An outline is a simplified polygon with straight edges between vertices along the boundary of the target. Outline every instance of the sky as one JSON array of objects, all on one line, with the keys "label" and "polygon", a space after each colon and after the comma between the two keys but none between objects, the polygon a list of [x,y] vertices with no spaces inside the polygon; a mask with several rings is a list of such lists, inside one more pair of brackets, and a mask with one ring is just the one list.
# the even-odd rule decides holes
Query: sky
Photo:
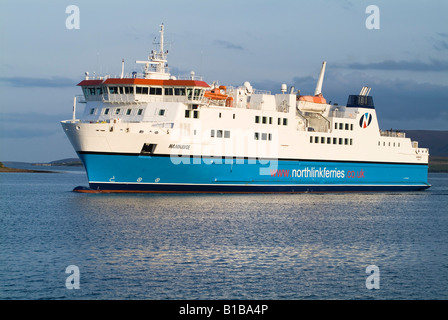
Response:
[{"label": "sky", "polygon": [[[121,74],[121,60],[125,58],[125,73],[142,72],[142,65],[135,64],[135,60],[145,60],[152,49],[154,40],[159,34],[160,24],[164,23],[166,47],[169,51],[168,62],[172,75],[188,75],[192,70],[210,84],[215,81],[222,85],[239,86],[248,81],[257,89],[279,93],[282,82],[299,89],[302,94],[313,94],[323,60],[327,62],[323,90],[324,98],[345,106],[349,94],[358,94],[362,86],[370,86],[381,129],[424,130],[448,130],[448,22],[446,15],[448,4],[447,0],[409,1],[318,0],[310,1],[286,0],[233,0],[221,1],[183,0],[145,1],[61,0],[0,0],[0,161],[46,162],[77,156],[59,124],[61,120],[71,119],[73,96],[81,94],[81,89],[75,85],[83,79],[86,71],[91,75]],[[70,4],[79,8],[79,28],[67,28],[67,19],[73,25],[72,11],[65,12]],[[371,5],[376,5],[377,11],[365,10]]]}]

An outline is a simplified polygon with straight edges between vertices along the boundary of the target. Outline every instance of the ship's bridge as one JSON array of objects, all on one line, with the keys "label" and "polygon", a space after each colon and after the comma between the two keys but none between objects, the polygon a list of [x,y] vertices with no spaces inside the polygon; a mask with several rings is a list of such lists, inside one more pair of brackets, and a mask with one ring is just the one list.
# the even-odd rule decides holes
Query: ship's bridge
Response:
[{"label": "ship's bridge", "polygon": [[87,79],[80,82],[77,86],[81,86],[84,94],[85,101],[100,101],[108,103],[142,103],[163,101],[168,102],[199,103],[202,99],[206,90],[210,87],[206,82],[197,80],[178,80],[171,79],[167,80],[135,78],[109,78],[105,80],[93,80]]}]

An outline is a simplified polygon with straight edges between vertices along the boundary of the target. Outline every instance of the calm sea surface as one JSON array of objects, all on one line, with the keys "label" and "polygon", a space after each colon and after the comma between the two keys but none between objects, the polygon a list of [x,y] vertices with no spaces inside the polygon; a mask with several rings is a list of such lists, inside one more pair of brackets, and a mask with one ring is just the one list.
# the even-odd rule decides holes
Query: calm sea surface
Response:
[{"label": "calm sea surface", "polygon": [[[249,299],[274,299],[283,300],[306,299],[448,299],[448,174],[430,174],[431,189],[422,192],[366,194],[199,195],[155,194],[79,194],[71,191],[75,186],[88,184],[84,171],[71,170],[53,174],[25,173],[0,173],[0,299]],[[379,289],[366,289],[366,267],[377,265]],[[78,267],[80,289],[66,288],[66,279],[76,275],[65,271],[71,265]]]}]

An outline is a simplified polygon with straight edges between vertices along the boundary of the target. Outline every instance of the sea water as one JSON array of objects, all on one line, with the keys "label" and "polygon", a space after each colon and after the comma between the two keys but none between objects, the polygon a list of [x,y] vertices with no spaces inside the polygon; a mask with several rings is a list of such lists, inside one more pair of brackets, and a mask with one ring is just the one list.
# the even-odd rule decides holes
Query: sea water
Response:
[{"label": "sea water", "polygon": [[88,186],[85,171],[67,168],[56,173],[0,173],[0,299],[205,299],[289,300],[306,299],[448,299],[448,174],[429,174],[432,187],[426,191],[402,193],[267,194],[82,194],[71,191],[78,185]]}]

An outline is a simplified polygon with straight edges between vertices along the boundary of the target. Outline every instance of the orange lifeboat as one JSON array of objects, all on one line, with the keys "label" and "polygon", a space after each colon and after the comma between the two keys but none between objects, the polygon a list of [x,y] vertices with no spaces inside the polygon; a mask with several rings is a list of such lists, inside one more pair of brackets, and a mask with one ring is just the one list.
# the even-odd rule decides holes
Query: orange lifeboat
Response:
[{"label": "orange lifeboat", "polygon": [[228,96],[227,94],[223,94],[219,88],[216,88],[209,91],[205,91],[204,96],[206,98],[212,99],[215,100],[226,100]]},{"label": "orange lifeboat", "polygon": [[227,89],[226,86],[219,86],[219,88],[215,88],[204,93],[204,97],[212,100],[225,101],[225,105],[228,107],[233,107],[233,97],[232,97],[225,93]]},{"label": "orange lifeboat", "polygon": [[298,100],[301,101],[312,102],[322,104],[326,104],[326,99],[320,94],[316,96],[299,96]]}]

